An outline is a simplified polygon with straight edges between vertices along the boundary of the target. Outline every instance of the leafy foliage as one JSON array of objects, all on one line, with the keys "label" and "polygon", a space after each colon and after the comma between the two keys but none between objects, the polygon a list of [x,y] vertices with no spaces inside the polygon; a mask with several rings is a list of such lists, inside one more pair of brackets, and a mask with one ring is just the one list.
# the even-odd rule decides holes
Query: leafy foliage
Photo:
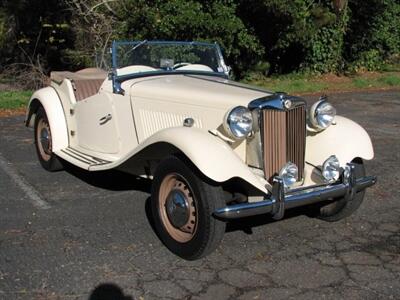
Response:
[{"label": "leafy foliage", "polygon": [[16,63],[33,64],[37,70],[47,71],[61,68],[78,69],[87,66],[108,67],[108,48],[113,39],[153,40],[193,40],[219,42],[237,77],[262,76],[274,73],[312,73],[343,72],[347,70],[378,70],[391,59],[398,59],[400,55],[400,4],[398,0],[210,0],[62,0],[1,0],[0,13],[0,62],[2,67]]},{"label": "leafy foliage", "polygon": [[[0,12],[0,24],[5,24],[5,30],[0,30],[4,46],[0,48],[1,64],[18,63],[44,64],[43,68],[60,68],[63,64],[59,51],[67,47],[71,41],[71,33],[67,21],[69,15],[58,0],[49,0],[45,1],[37,0],[3,0],[1,5],[3,13]],[[6,32],[4,37],[2,32]]]},{"label": "leafy foliage", "polygon": [[125,0],[124,4],[118,14],[120,16],[121,24],[119,37],[127,39],[140,40],[146,39],[150,40],[154,39],[159,40],[181,40],[190,41],[195,40],[213,42],[218,42],[224,50],[225,54],[232,65],[236,73],[240,74],[244,71],[248,64],[253,65],[258,61],[263,53],[263,50],[257,38],[248,31],[240,18],[235,15],[236,7],[233,1],[203,1],[205,2],[180,0],[163,1]]},{"label": "leafy foliage", "polygon": [[348,18],[347,10],[337,11],[330,1],[296,0],[255,0],[250,7],[246,1],[242,0],[243,9],[242,16],[247,22],[248,26],[253,26],[268,50],[267,60],[271,62],[271,73],[286,73],[301,70],[320,73],[336,71],[340,70],[343,64],[342,59],[343,38]]},{"label": "leafy foliage", "polygon": [[400,2],[389,0],[350,0],[349,5],[351,12],[351,17],[349,29],[347,33],[345,58],[349,61],[352,69],[357,70],[364,68],[368,70],[379,70],[382,66],[383,61],[399,55],[400,51]]}]

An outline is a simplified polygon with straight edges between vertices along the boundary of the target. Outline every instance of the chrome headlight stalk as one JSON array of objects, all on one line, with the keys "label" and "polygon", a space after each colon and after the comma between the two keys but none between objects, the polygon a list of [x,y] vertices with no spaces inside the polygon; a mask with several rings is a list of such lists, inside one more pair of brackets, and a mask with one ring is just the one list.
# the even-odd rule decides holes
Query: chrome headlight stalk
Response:
[{"label": "chrome headlight stalk", "polygon": [[340,168],[340,164],[338,159],[334,154],[324,161],[322,168],[322,174],[325,180],[330,183],[338,180],[340,176],[341,169]]},{"label": "chrome headlight stalk", "polygon": [[249,109],[243,106],[237,106],[227,112],[224,119],[223,125],[226,132],[233,138],[238,140],[243,139],[249,136],[253,129],[253,121],[252,114]]},{"label": "chrome headlight stalk", "polygon": [[321,131],[329,127],[334,121],[336,114],[336,109],[328,102],[326,97],[321,97],[320,100],[313,104],[310,109],[309,114],[309,122],[312,128],[317,131]]}]

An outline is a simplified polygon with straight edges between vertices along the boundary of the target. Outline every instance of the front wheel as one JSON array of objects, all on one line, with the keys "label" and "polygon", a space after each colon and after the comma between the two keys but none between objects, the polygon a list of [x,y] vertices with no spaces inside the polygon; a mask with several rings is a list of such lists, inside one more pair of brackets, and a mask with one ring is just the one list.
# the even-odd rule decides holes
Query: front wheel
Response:
[{"label": "front wheel", "polygon": [[163,160],[159,165],[155,173],[152,186],[151,205],[154,221],[155,228],[160,238],[167,248],[175,254],[187,260],[194,260],[202,257],[212,252],[219,244],[223,237],[225,230],[225,223],[216,219],[212,215],[213,211],[225,205],[222,188],[206,183],[181,160],[176,157],[172,156]]}]

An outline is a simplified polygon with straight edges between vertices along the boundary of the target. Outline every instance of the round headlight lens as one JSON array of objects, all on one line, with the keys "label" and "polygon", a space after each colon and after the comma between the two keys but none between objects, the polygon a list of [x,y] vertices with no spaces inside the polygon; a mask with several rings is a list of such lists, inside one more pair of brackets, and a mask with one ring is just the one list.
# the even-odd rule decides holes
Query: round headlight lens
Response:
[{"label": "round headlight lens", "polygon": [[227,115],[225,124],[224,124],[228,132],[235,138],[243,138],[248,136],[252,129],[253,124],[251,111],[243,106],[239,106],[232,109]]},{"label": "round headlight lens", "polygon": [[289,187],[296,183],[296,182],[298,178],[298,167],[294,164],[290,162],[289,162],[280,170],[279,175],[282,179],[285,187]]},{"label": "round headlight lens", "polygon": [[338,158],[334,155],[332,155],[323,163],[322,172],[323,177],[329,182],[332,182],[338,180],[340,175],[340,164]]},{"label": "round headlight lens", "polygon": [[321,130],[325,129],[330,126],[333,122],[336,115],[336,110],[330,103],[325,101],[326,100],[322,100],[317,102],[311,107],[310,112],[310,120],[313,127],[319,130]]}]

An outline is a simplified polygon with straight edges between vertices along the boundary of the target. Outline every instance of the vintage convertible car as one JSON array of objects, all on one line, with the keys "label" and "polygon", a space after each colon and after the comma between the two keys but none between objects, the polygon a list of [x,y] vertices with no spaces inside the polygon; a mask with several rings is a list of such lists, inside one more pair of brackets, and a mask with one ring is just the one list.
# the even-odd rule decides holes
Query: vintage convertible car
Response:
[{"label": "vintage convertible car", "polygon": [[226,221],[263,214],[272,214],[273,219],[281,219],[286,209],[307,205],[322,220],[336,221],[348,216],[358,208],[363,200],[365,189],[376,182],[376,176],[366,176],[363,161],[372,159],[374,154],[370,138],[364,129],[349,119],[336,115],[336,109],[323,96],[307,110],[305,100],[282,93],[276,93],[228,80],[229,68],[225,63],[219,45],[199,42],[145,41],[136,42],[112,42],[112,71],[108,73],[98,69],[86,69],[76,72],[51,72],[51,85],[35,92],[31,98],[26,117],[26,125],[34,127],[35,144],[40,163],[46,170],[53,171],[61,169],[63,160],[89,171],[116,169],[129,173],[152,178],[151,205],[156,231],[163,243],[174,253],[186,259],[197,259],[209,253],[217,247],[223,237]]}]

